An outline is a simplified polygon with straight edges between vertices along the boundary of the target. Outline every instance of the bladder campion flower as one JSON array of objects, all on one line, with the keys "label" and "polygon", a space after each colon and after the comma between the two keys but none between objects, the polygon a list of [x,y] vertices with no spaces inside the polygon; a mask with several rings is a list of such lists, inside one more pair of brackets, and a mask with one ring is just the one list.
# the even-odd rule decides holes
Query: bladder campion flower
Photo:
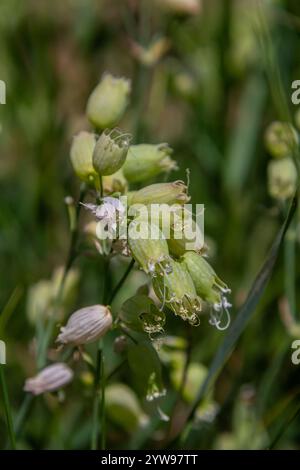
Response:
[{"label": "bladder campion flower", "polygon": [[104,176],[111,175],[117,172],[123,165],[126,159],[131,137],[129,134],[124,133],[118,129],[114,129],[112,130],[106,129],[101,135],[97,141],[93,153],[93,164],[94,168],[99,175]]},{"label": "bladder campion flower", "polygon": [[140,182],[151,178],[163,172],[167,173],[174,169],[177,169],[177,165],[175,161],[171,159],[172,150],[166,142],[158,145],[145,144],[133,145],[129,147],[126,161],[123,168],[124,175],[129,182]]},{"label": "bladder campion flower", "polygon": [[197,294],[193,281],[184,264],[177,261],[172,260],[169,262],[171,270],[161,272],[159,276],[153,278],[153,287],[155,292],[162,304],[162,308],[166,305],[177,315],[179,315],[183,320],[187,320],[193,325],[198,325],[200,322],[198,314],[201,310],[201,300]]},{"label": "bladder campion flower", "polygon": [[127,79],[114,77],[111,74],[105,73],[100,82],[93,91],[88,99],[87,108],[87,115],[89,120],[96,129],[100,129],[111,128],[116,125],[122,116],[127,106],[131,87],[130,80]]},{"label": "bladder campion flower", "polygon": [[26,380],[24,388],[25,391],[37,395],[47,392],[53,392],[66,385],[73,379],[73,372],[66,364],[62,363],[56,363],[45,368],[34,377]]},{"label": "bladder campion flower", "polygon": [[87,307],[78,310],[71,315],[66,325],[60,329],[60,333],[56,341],[63,344],[68,344],[79,345],[91,343],[103,336],[112,326],[112,316],[110,310],[107,306],[99,305],[95,305]]},{"label": "bladder campion flower", "polygon": [[211,323],[218,327],[220,329],[224,329],[228,327],[230,319],[228,309],[231,305],[227,300],[225,294],[230,293],[230,290],[226,284],[218,277],[213,269],[210,265],[204,258],[204,257],[193,251],[189,251],[184,254],[182,258],[185,265],[194,283],[197,294],[205,301],[211,305],[214,312],[220,313],[222,314],[224,310],[228,318],[225,325],[221,326],[221,318],[217,317],[212,311]]}]

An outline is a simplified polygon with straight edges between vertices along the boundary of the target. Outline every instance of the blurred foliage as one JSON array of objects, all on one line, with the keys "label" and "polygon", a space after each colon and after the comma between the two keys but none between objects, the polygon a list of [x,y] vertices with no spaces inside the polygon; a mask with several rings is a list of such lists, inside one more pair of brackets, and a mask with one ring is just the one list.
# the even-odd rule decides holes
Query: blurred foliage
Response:
[{"label": "blurred foliage", "polygon": [[[69,230],[65,197],[79,195],[79,183],[73,175],[69,158],[71,137],[80,130],[88,128],[85,112],[87,98],[104,71],[132,79],[131,104],[120,126],[133,134],[135,144],[168,142],[180,167],[175,179],[186,179],[185,169],[190,168],[190,193],[194,202],[205,204],[205,235],[216,270],[232,290],[233,316],[245,297],[287,210],[287,202],[273,200],[268,194],[267,167],[270,158],[264,146],[264,131],[271,121],[280,120],[287,109],[292,121],[297,109],[291,102],[291,83],[300,75],[300,4],[297,0],[263,1],[260,9],[256,0],[203,0],[199,9],[186,12],[173,9],[172,1],[154,0],[29,0],[25,2],[2,0],[0,4],[0,79],[5,81],[7,90],[6,105],[0,105],[0,181],[1,187],[0,210],[0,336],[7,344],[7,379],[14,418],[18,416],[23,399],[23,380],[35,371],[35,331],[26,314],[26,305],[32,301],[32,285],[50,278],[67,257]],[[197,424],[183,445],[192,448],[263,448],[269,445],[299,402],[299,368],[291,363],[291,339],[285,319],[290,315],[299,320],[299,300],[299,234],[296,221],[288,233],[287,243],[263,299],[208,398],[213,407],[208,413],[197,413]],[[123,359],[124,363],[112,376],[107,389],[107,435],[109,448],[165,448],[181,426],[190,400],[200,385],[224,334],[212,328],[204,318],[198,328],[190,328],[170,314],[166,320],[165,331],[159,351],[162,361],[161,371],[154,349],[147,353],[147,346],[133,346],[124,354],[114,350],[115,332],[105,339],[106,370],[109,374]],[[19,448],[82,449],[90,446],[92,382],[88,379],[89,361],[75,360],[76,381],[63,393],[38,398],[32,407],[19,440]],[[68,311],[102,301],[106,268],[100,257],[88,254],[75,261],[81,278],[67,304]],[[146,282],[143,273],[134,272],[112,306],[115,311]],[[147,402],[141,396],[146,395],[150,373],[160,374],[168,392],[157,401]],[[300,448],[299,417],[288,426],[276,446],[283,448]],[[5,447],[6,431],[4,409],[0,403],[0,448]],[[109,282],[115,284],[126,264],[116,258]],[[188,359],[187,385],[181,390],[180,379]],[[142,359],[145,369],[135,368],[137,359]],[[86,350],[94,358],[95,350],[92,346]],[[168,423],[164,414],[173,416]],[[282,80],[275,74],[277,66]]]}]

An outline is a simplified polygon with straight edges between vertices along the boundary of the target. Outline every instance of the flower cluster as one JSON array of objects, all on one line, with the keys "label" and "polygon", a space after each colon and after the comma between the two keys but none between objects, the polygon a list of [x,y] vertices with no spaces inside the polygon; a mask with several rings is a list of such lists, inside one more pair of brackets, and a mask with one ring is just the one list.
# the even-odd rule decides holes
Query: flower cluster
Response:
[{"label": "flower cluster", "polygon": [[[161,310],[166,306],[178,316],[196,326],[199,322],[199,315],[204,301],[211,306],[211,323],[220,328],[227,327],[229,323],[228,309],[230,305],[225,296],[230,290],[218,277],[203,256],[203,234],[199,237],[199,228],[194,220],[190,219],[194,240],[192,251],[188,248],[183,221],[185,213],[184,205],[189,202],[188,187],[183,181],[178,181],[140,185],[147,183],[152,178],[164,173],[168,175],[171,171],[177,169],[177,163],[171,158],[172,150],[167,143],[155,144],[130,144],[130,135],[114,127],[122,116],[128,102],[130,87],[129,81],[105,74],[100,83],[92,94],[88,102],[87,115],[96,131],[104,129],[101,135],[82,133],[74,138],[71,154],[71,161],[76,175],[98,191],[98,203],[88,203],[84,206],[93,213],[97,220],[104,222],[101,226],[105,226],[114,237],[118,238],[116,214],[123,217],[125,209],[120,200],[120,196],[126,195],[131,216],[126,219],[127,240],[123,244],[123,251],[132,256],[142,270],[150,276],[155,294],[161,303]],[[156,218],[141,210],[159,204],[163,209]],[[108,177],[119,181],[118,191],[112,186],[105,184]],[[171,219],[170,227],[165,231],[164,216],[167,212]],[[101,243],[101,230],[97,229],[97,244]],[[227,314],[224,326],[222,317],[223,311]]]}]

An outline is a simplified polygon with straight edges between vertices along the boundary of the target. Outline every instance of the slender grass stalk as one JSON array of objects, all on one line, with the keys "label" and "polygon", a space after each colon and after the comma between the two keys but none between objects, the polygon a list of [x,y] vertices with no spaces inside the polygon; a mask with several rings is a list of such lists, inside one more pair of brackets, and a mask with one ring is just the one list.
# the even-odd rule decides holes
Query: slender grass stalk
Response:
[{"label": "slender grass stalk", "polygon": [[1,388],[3,399],[4,409],[6,418],[9,437],[10,441],[10,445],[12,449],[16,449],[16,442],[12,416],[11,410],[6,382],[5,378],[4,367],[1,363],[0,365],[0,378]]}]

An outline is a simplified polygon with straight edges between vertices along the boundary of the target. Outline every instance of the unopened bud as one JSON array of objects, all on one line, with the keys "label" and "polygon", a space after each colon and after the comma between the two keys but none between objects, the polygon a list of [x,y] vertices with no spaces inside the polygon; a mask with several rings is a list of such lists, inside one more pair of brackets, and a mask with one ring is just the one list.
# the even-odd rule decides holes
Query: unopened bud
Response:
[{"label": "unopened bud", "polygon": [[73,379],[73,372],[66,364],[62,363],[56,363],[45,368],[34,377],[26,380],[24,388],[25,391],[37,395],[47,392],[53,392],[66,385]]},{"label": "unopened bud", "polygon": [[130,137],[129,134],[125,134],[116,129],[112,130],[106,129],[101,135],[97,141],[95,147],[93,154],[93,164],[94,168],[99,175],[104,176],[111,175],[117,172],[123,165],[126,159],[130,141]]},{"label": "unopened bud", "polygon": [[272,156],[276,158],[282,158],[291,156],[294,152],[298,144],[298,135],[295,129],[290,123],[286,122],[274,121],[276,122],[271,123],[267,129],[265,135],[265,144],[267,149]]},{"label": "unopened bud", "polygon": [[268,187],[270,195],[275,198],[284,200],[292,197],[296,191],[297,183],[297,171],[294,163],[292,158],[286,158],[276,161],[270,161],[268,167]]},{"label": "unopened bud", "polygon": [[201,300],[197,295],[193,281],[184,264],[173,260],[170,260],[170,271],[162,273],[153,279],[153,287],[156,294],[164,307],[165,303],[175,314],[180,316],[183,320],[187,320],[193,325],[198,325],[199,321],[198,314],[201,310]]},{"label": "unopened bud", "polygon": [[167,173],[174,169],[178,169],[176,163],[170,157],[172,150],[167,143],[164,143],[156,145],[146,144],[134,145],[130,146],[127,156],[127,158],[123,168],[124,174],[126,178],[129,182],[139,182],[147,180],[163,172]]},{"label": "unopened bud", "polygon": [[65,327],[62,327],[59,335],[56,341],[63,344],[69,344],[78,345],[87,344],[95,341],[104,335],[112,327],[112,316],[108,307],[101,305],[95,305],[80,309],[71,315]]},{"label": "unopened bud", "polygon": [[147,205],[154,204],[184,204],[188,202],[190,198],[187,194],[187,187],[183,181],[176,181],[169,183],[159,183],[150,185],[143,188],[139,190],[134,193],[131,199],[131,204],[143,204]]},{"label": "unopened bud", "polygon": [[127,106],[131,86],[129,80],[122,78],[118,78],[114,77],[110,74],[104,74],[100,82],[89,97],[87,105],[87,116],[91,123],[98,129],[111,128],[116,125],[121,118]]},{"label": "unopened bud", "polygon": [[86,182],[90,182],[97,178],[97,174],[93,166],[93,153],[96,143],[96,137],[94,134],[84,131],[74,136],[71,147],[70,156],[71,161],[74,171],[78,177],[82,180]]}]

